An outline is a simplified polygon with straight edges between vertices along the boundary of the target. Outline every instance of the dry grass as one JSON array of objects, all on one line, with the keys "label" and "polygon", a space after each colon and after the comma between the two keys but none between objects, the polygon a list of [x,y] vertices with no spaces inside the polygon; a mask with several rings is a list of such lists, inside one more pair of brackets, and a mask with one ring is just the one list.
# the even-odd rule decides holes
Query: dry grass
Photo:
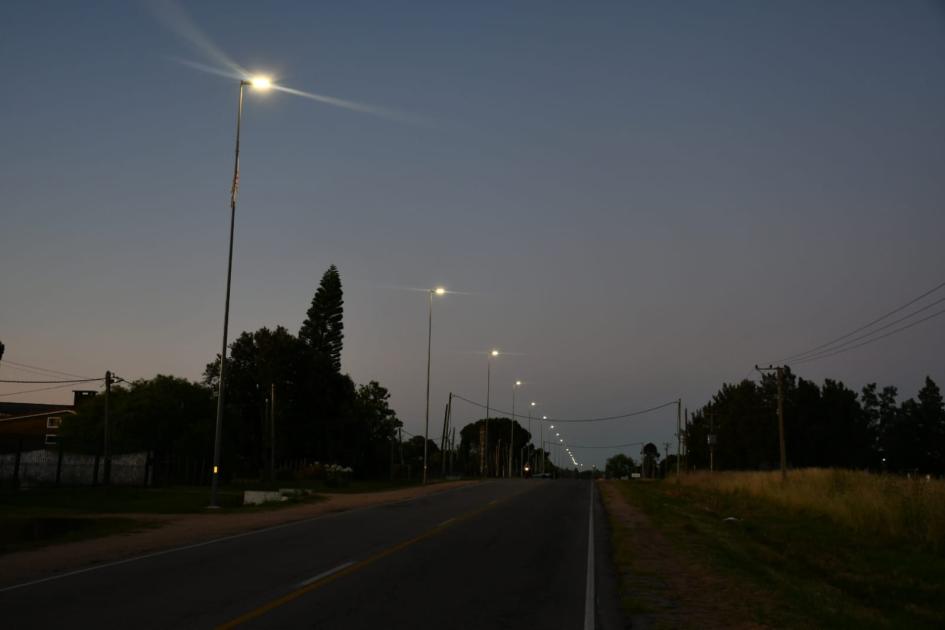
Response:
[{"label": "dry grass", "polygon": [[700,473],[685,475],[680,479],[683,484],[731,494],[741,494],[765,499],[790,509],[826,517],[838,525],[859,533],[940,550],[945,548],[945,482],[937,480],[909,479],[891,475],[878,475],[857,471],[834,469],[803,469],[789,472],[786,483],[782,483],[779,472],[744,472]]}]

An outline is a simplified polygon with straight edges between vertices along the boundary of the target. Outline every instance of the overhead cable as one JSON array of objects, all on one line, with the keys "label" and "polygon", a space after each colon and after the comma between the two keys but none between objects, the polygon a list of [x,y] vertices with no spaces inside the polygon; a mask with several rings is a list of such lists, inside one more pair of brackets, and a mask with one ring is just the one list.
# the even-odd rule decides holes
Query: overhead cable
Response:
[{"label": "overhead cable", "polygon": [[82,379],[89,378],[88,376],[74,374],[27,364],[17,362],[7,359],[0,361],[0,366],[7,365],[36,370],[43,372]]},{"label": "overhead cable", "polygon": [[[673,400],[650,408],[612,416],[594,418],[572,419],[566,419],[553,417],[543,418],[534,418],[550,422],[563,423],[588,423],[624,419],[645,414],[673,405],[677,405],[678,400]],[[489,406],[488,409],[504,415],[509,418],[528,419],[529,415],[515,414]],[[488,407],[481,403],[466,398],[457,394],[453,393],[453,398],[461,400],[469,404],[485,409]]]},{"label": "overhead cable", "polygon": [[797,361],[793,362],[796,364],[801,364],[822,359],[831,356],[861,347],[888,337],[939,316],[945,314],[945,309],[943,309],[923,318],[901,327],[893,330],[883,335],[867,340],[855,345],[838,349]]},{"label": "overhead cable", "polygon": [[[865,324],[841,336],[821,344],[803,352],[792,355],[770,363],[777,364],[789,363],[793,361],[799,362],[821,352],[828,352],[839,348],[838,343],[874,326],[874,325],[903,310],[928,296],[945,287],[945,281],[932,288],[904,304]],[[943,300],[939,300],[901,319],[906,319]]]}]

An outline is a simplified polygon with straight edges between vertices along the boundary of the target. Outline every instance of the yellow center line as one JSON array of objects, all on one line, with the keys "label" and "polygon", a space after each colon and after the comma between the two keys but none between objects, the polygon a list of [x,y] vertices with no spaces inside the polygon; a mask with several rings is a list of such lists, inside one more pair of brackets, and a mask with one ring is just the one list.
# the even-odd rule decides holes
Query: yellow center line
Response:
[{"label": "yellow center line", "polygon": [[364,560],[356,562],[345,568],[292,591],[268,602],[231,620],[217,626],[218,630],[231,629],[258,618],[273,610],[291,602],[305,594],[315,590],[345,576],[350,575],[384,558],[399,552],[419,542],[431,538],[447,529],[481,514],[495,507],[516,495],[511,495],[500,499],[491,501],[485,506],[453,518],[444,522],[417,536],[389,547]]}]

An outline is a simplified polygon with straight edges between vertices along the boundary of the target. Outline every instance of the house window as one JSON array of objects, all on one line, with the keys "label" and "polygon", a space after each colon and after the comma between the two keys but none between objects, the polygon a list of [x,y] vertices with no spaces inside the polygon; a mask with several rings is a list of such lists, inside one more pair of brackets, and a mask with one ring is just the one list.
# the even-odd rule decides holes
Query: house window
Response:
[{"label": "house window", "polygon": [[45,445],[52,446],[56,445],[58,442],[58,436],[55,434],[48,434],[48,432],[45,436]]},{"label": "house window", "polygon": [[47,429],[58,429],[61,425],[62,421],[62,417],[47,417]]}]

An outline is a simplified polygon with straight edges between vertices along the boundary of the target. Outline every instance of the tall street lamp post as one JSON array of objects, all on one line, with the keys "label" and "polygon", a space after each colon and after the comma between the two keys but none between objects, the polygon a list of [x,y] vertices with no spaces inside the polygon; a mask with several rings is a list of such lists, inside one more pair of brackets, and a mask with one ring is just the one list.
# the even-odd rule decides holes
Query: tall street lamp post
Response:
[{"label": "tall street lamp post", "polygon": [[428,344],[426,393],[425,427],[423,457],[423,467],[422,484],[426,484],[427,480],[428,456],[428,440],[429,418],[430,391],[431,355],[432,333],[432,317],[433,299],[434,295],[441,296],[446,293],[445,287],[437,287],[429,291]]},{"label": "tall street lamp post", "polygon": [[226,358],[233,250],[235,215],[236,204],[239,184],[239,164],[241,119],[242,115],[244,87],[250,86],[263,92],[271,87],[270,80],[266,77],[258,76],[253,78],[240,80],[236,132],[235,155],[230,206],[231,208],[225,307],[222,344],[220,364],[214,443],[213,463],[211,485],[210,508],[218,508],[218,484],[219,480],[225,386],[225,362]]},{"label": "tall street lamp post", "polygon": [[515,407],[515,399],[516,389],[522,385],[521,380],[516,380],[513,385],[512,392],[512,417],[510,427],[510,437],[508,463],[508,476],[511,480],[512,476],[513,455],[514,439]]},{"label": "tall street lamp post", "polygon": [[487,452],[488,446],[488,432],[490,409],[491,381],[491,361],[493,357],[498,357],[500,353],[496,348],[489,352],[487,359],[487,386],[486,409],[486,415],[484,427],[480,434],[480,474],[485,476],[488,472],[488,456]]}]

